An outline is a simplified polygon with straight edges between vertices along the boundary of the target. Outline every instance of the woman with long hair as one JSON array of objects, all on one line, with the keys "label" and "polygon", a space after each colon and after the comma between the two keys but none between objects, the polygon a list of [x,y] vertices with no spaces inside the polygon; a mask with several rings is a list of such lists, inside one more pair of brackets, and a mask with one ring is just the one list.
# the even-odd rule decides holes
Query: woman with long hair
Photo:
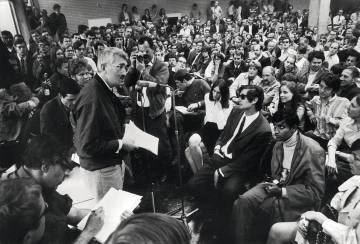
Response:
[{"label": "woman with long hair", "polygon": [[282,81],[280,87],[280,99],[278,107],[278,111],[289,112],[296,112],[300,122],[299,125],[299,129],[303,131],[305,124],[305,116],[304,118],[305,111],[305,107],[302,101],[302,99],[298,91],[296,83],[292,81]]},{"label": "woman with long hair", "polygon": [[203,158],[203,150],[201,149],[206,149],[205,153],[207,152],[210,157],[213,153],[214,149],[217,140],[226,124],[229,115],[231,111],[233,106],[229,99],[229,88],[227,84],[223,79],[219,79],[212,84],[211,88],[210,93],[205,94],[204,98],[205,104],[205,113],[204,124],[199,133],[200,134],[194,133],[189,139],[189,147],[185,150],[185,154],[187,158],[194,173],[202,166]]},{"label": "woman with long hair", "polygon": [[210,62],[206,68],[204,74],[204,78],[211,84],[223,76],[224,70],[224,65],[223,65],[225,58],[224,54],[223,54],[220,52],[213,52],[211,61]]}]

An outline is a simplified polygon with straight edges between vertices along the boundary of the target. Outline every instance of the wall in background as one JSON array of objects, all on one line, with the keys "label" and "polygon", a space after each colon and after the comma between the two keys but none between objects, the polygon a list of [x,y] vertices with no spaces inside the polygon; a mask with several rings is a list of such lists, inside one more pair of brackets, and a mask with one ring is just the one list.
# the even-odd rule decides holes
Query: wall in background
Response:
[{"label": "wall in background", "polygon": [[[210,0],[136,0],[72,0],[38,0],[41,9],[46,9],[50,15],[53,4],[57,3],[62,6],[62,11],[65,15],[68,22],[68,26],[71,33],[76,32],[78,24],[88,24],[88,19],[103,18],[112,18],[113,23],[117,23],[117,17],[123,3],[127,3],[130,8],[133,6],[137,6],[141,15],[145,8],[149,8],[153,3],[157,4],[158,8],[165,8],[167,13],[184,13],[188,14],[193,3],[197,3],[204,15],[206,14],[206,9],[209,4]],[[295,9],[301,9],[308,8],[310,0],[288,0],[293,5]],[[229,1],[219,0],[220,4],[225,12],[226,11]]]}]

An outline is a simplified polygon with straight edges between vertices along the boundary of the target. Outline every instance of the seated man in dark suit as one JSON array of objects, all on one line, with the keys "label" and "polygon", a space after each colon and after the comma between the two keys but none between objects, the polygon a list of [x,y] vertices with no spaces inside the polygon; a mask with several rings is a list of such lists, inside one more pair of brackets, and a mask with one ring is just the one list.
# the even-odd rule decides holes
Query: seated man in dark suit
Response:
[{"label": "seated man in dark suit", "polygon": [[[294,221],[298,220],[301,214],[309,210],[317,209],[320,205],[325,189],[325,152],[316,141],[299,133],[298,128],[299,119],[295,113],[286,113],[278,112],[273,115],[273,120],[277,142],[273,148],[271,160],[271,180],[259,184],[243,194],[234,202],[232,216],[230,224],[232,233],[235,238],[235,243],[264,243],[271,226],[276,222],[285,221]],[[267,166],[263,163],[264,168]]]},{"label": "seated man in dark suit", "polygon": [[223,78],[226,82],[228,79],[231,83],[242,73],[247,71],[247,68],[242,56],[243,55],[239,52],[236,52],[234,56],[234,60],[229,63],[230,64],[225,67]]},{"label": "seated man in dark suit", "polygon": [[72,118],[72,113],[71,111],[75,100],[80,91],[80,86],[73,80],[69,78],[64,78],[59,85],[59,95],[46,103],[43,107],[40,113],[40,130],[42,134],[50,135],[56,138],[62,146],[66,147],[67,149],[71,149],[73,146],[73,126],[71,122]]},{"label": "seated man in dark suit", "polygon": [[238,91],[238,97],[237,101],[239,105],[234,107],[230,114],[224,129],[217,142],[215,147],[214,154],[194,176],[188,183],[188,188],[190,192],[201,200],[215,201],[219,198],[226,207],[233,202],[239,194],[245,192],[245,184],[257,176],[259,167],[260,159],[271,138],[271,130],[268,122],[260,112],[264,97],[263,90],[259,87],[251,85],[247,85],[241,87]]}]

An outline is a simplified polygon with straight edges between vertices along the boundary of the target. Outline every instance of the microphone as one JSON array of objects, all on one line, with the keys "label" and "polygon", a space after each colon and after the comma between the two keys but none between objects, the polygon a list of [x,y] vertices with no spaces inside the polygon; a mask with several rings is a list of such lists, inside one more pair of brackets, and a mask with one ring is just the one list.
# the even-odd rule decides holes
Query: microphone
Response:
[{"label": "microphone", "polygon": [[143,87],[153,87],[151,88],[158,87],[168,87],[168,85],[166,84],[161,84],[149,81],[139,80],[137,83],[138,86]]}]

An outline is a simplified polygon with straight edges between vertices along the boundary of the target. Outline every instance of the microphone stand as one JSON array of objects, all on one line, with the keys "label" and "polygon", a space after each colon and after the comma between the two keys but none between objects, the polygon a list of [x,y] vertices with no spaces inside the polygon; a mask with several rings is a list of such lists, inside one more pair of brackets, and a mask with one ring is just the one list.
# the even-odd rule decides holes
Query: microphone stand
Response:
[{"label": "microphone stand", "polygon": [[[185,213],[184,187],[181,169],[181,164],[180,160],[177,160],[178,175],[179,179],[180,191],[181,206],[180,208],[167,213],[167,214],[179,219],[188,227],[188,223],[187,219],[199,210],[198,208],[189,213]],[[174,121],[175,137],[177,145],[177,155],[180,155],[180,145],[179,136],[178,123],[176,114],[175,101],[175,91],[171,86],[167,85],[168,86],[171,92],[172,107],[174,115]],[[181,211],[181,215],[179,216],[174,216],[177,212]]]}]

